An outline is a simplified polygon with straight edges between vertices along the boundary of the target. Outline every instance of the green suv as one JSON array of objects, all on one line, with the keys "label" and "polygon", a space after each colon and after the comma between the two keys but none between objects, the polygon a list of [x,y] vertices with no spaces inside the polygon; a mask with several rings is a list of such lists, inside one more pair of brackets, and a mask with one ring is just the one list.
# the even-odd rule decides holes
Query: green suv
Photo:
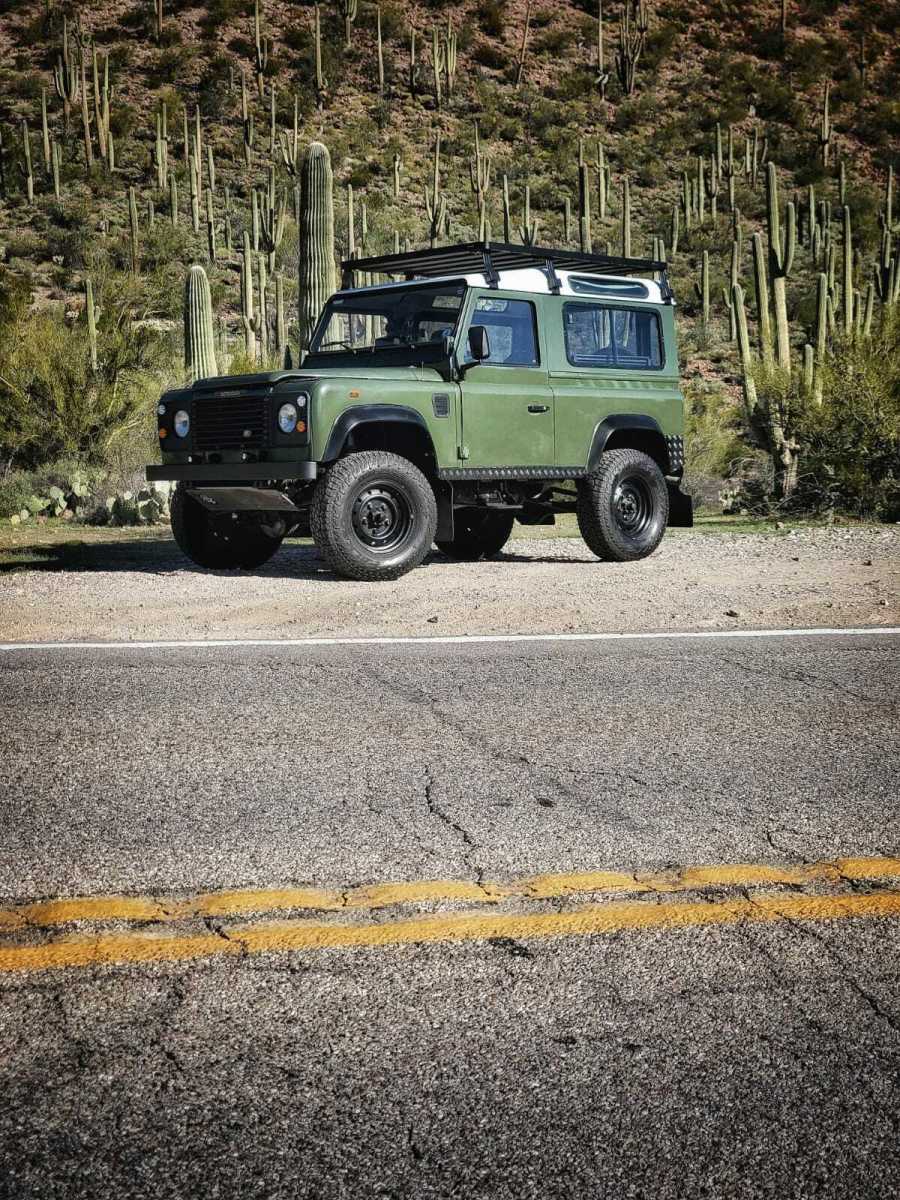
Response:
[{"label": "green suv", "polygon": [[472,560],[497,554],[509,539],[513,524],[554,524],[557,513],[575,512],[584,541],[600,559],[622,561],[644,558],[658,546],[667,525],[691,525],[691,500],[678,488],[684,467],[682,398],[679,385],[673,301],[663,263],[499,243],[475,243],[343,262],[343,285],[322,311],[301,369],[208,379],[163,395],[158,407],[162,464],[147,467],[147,479],[178,481],[171,503],[174,537],[191,560],[205,568],[255,568],[270,558],[287,535],[310,532],[320,552],[336,573],[358,580],[394,579],[422,562],[434,544],[453,559]]}]

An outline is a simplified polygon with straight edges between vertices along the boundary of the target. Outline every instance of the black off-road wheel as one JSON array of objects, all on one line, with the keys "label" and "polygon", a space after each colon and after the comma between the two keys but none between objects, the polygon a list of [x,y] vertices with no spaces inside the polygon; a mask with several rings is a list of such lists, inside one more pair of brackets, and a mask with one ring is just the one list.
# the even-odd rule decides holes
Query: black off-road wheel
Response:
[{"label": "black off-road wheel", "polygon": [[666,481],[659,467],[651,457],[634,449],[616,449],[602,454],[598,466],[578,484],[577,515],[580,532],[589,549],[601,559],[621,562],[638,560],[651,554],[658,546],[666,529],[669,507]]},{"label": "black off-road wheel", "polygon": [[434,492],[426,477],[412,462],[398,455],[382,451],[363,451],[350,454],[335,463],[317,483],[310,511],[312,536],[319,551],[335,572],[350,579],[363,581],[394,580],[422,563],[432,546],[437,522],[437,508]]},{"label": "black off-road wheel", "polygon": [[444,554],[457,560],[470,561],[492,557],[500,552],[510,538],[514,522],[513,514],[500,510],[482,509],[461,509],[454,514],[454,536],[452,540],[438,541],[437,546]]},{"label": "black off-road wheel", "polygon": [[176,542],[185,555],[199,566],[213,570],[257,568],[268,561],[280,547],[282,540],[281,536],[273,536],[264,529],[259,518],[232,514],[212,515],[184,488],[178,487],[172,496],[170,506],[172,531]]}]

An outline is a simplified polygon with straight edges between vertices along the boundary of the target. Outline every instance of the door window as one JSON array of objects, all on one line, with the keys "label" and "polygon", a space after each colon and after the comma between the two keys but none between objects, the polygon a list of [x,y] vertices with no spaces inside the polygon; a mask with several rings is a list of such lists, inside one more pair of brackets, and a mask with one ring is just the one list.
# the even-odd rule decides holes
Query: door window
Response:
[{"label": "door window", "polygon": [[662,340],[658,314],[651,310],[625,309],[596,304],[565,304],[563,310],[564,332],[567,357],[570,364],[580,367],[616,367],[630,369],[660,369],[663,364]]},{"label": "door window", "polygon": [[[490,345],[490,357],[482,362],[494,365],[525,366],[538,366],[540,361],[537,343],[535,309],[533,304],[527,301],[490,297],[480,297],[476,302],[470,325],[481,325],[487,329]],[[472,362],[467,340],[464,349],[464,360]]]}]

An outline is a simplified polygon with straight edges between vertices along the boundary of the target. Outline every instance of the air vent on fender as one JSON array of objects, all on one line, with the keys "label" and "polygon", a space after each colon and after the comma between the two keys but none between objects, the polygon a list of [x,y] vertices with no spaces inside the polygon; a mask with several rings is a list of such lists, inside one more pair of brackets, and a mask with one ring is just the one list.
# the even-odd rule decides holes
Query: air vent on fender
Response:
[{"label": "air vent on fender", "polygon": [[446,393],[435,393],[432,398],[433,402],[433,408],[435,417],[449,417],[450,413],[450,396]]}]

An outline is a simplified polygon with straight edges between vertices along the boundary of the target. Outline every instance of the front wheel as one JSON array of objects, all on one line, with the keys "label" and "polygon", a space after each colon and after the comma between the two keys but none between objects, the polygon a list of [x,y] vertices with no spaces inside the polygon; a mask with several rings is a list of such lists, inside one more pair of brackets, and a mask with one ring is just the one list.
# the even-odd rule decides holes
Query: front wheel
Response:
[{"label": "front wheel", "polygon": [[500,552],[510,538],[514,522],[513,514],[502,510],[482,509],[461,509],[454,514],[454,536],[452,540],[438,541],[437,546],[445,555],[459,560],[470,561],[492,557]]},{"label": "front wheel", "polygon": [[666,528],[669,510],[667,485],[659,466],[648,455],[633,449],[618,449],[602,453],[598,466],[578,484],[577,515],[580,532],[589,549],[601,559],[622,562],[635,560],[648,556],[658,547]]},{"label": "front wheel", "polygon": [[283,538],[267,533],[256,517],[233,514],[212,515],[182,487],[178,487],[172,497],[170,506],[172,531],[177,544],[186,556],[199,566],[215,570],[240,568],[253,569],[267,562],[280,547]]},{"label": "front wheel", "polygon": [[421,564],[431,548],[437,526],[437,509],[434,491],[423,473],[410,461],[396,454],[380,451],[363,451],[349,454],[332,466],[317,484],[310,511],[312,536],[322,556],[337,573],[354,580],[393,580]]}]

